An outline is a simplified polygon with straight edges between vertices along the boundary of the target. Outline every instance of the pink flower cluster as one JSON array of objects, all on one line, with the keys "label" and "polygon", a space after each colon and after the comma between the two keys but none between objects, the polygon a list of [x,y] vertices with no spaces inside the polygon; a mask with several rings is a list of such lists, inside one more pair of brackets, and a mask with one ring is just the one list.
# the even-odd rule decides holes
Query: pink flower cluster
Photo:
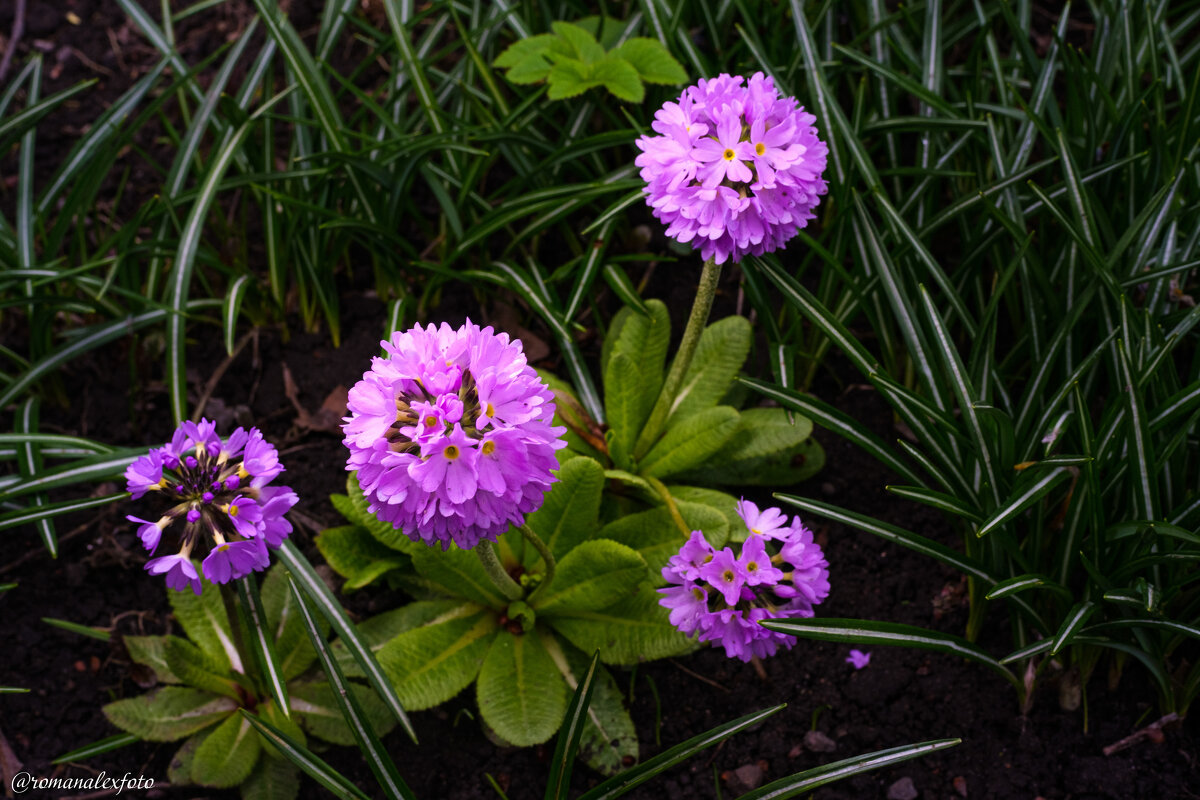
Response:
[{"label": "pink flower cluster", "polygon": [[199,423],[183,422],[168,443],[135,460],[126,470],[127,489],[136,501],[151,491],[172,504],[156,522],[127,515],[128,520],[139,524],[138,535],[147,551],[154,553],[165,530],[177,521],[182,521],[179,552],[149,560],[145,567],[150,574],[164,574],[169,587],[178,591],[190,587],[196,595],[201,593],[201,576],[191,558],[197,544],[212,543],[202,565],[203,576],[213,583],[226,583],[269,566],[269,548],[278,548],[293,529],[284,515],[299,499],[289,487],[269,485],[283,470],[275,447],[265,440],[258,428],[238,428],[224,441],[216,434],[215,424],[203,418]]},{"label": "pink flower cluster", "polygon": [[463,548],[472,548],[482,539],[496,540],[511,524],[523,524],[524,516],[540,508],[558,466],[554,451],[565,446],[565,428],[553,427],[553,395],[526,360],[520,341],[468,322],[456,330],[445,324],[398,332],[382,345],[388,357],[374,357],[371,368],[349,392],[344,444],[350,449],[347,469],[355,471],[372,513],[416,541],[448,547],[451,540]]},{"label": "pink flower cluster", "polygon": [[814,126],[815,118],[789,97],[781,97],[772,80],[758,72],[743,86],[744,78],[724,74],[686,89],[677,102],[668,102],[656,114],[652,128],[660,135],[640,137],[636,144],[642,151],[635,161],[646,184],[644,191],[655,216],[667,225],[667,234],[684,243],[695,242],[703,257],[723,264],[730,256],[736,262],[748,253],[759,255],[780,248],[815,216],[812,211],[828,188],[822,178],[828,150]]},{"label": "pink flower cluster", "polygon": [[[780,644],[789,649],[795,641],[794,637],[768,630],[757,623],[764,619],[813,616],[813,606],[822,602],[829,594],[828,563],[819,545],[814,543],[812,533],[795,517],[790,523],[778,507],[760,511],[756,505],[742,499],[736,507],[749,532],[737,556],[731,547],[715,550],[700,531],[695,531],[661,573],[671,585],[658,591],[665,596],[658,602],[670,610],[669,621],[685,634],[699,633],[699,641],[725,647],[726,655],[748,661],[754,656],[763,657],[774,655]],[[768,547],[768,541],[780,545],[775,554]]]}]

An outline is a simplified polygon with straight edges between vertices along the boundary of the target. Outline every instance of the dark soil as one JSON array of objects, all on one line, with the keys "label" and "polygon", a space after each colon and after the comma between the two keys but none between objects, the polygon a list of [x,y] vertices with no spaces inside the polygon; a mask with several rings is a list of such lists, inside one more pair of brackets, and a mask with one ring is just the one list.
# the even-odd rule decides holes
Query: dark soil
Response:
[{"label": "dark soil", "polygon": [[[1087,688],[1085,711],[1062,712],[1052,681],[1039,692],[1030,714],[1021,715],[1012,687],[988,671],[951,657],[899,649],[875,649],[870,665],[858,672],[845,662],[848,647],[799,641],[795,648],[765,662],[765,681],[754,669],[713,650],[616,674],[628,689],[644,757],[750,711],[786,701],[786,710],[629,795],[637,799],[737,797],[741,777],[758,771],[763,782],[838,759],[906,743],[949,737],[964,739],[957,748],[817,791],[816,798],[885,798],[894,782],[909,777],[922,799],[1071,800],[1200,798],[1196,723],[1168,728],[1160,744],[1146,741],[1107,758],[1101,749],[1158,718],[1153,696],[1137,667],[1130,667],[1115,690],[1108,690],[1105,662]],[[0,560],[0,582],[19,581],[20,587],[0,595],[5,655],[0,660],[0,686],[28,686],[29,694],[0,695],[0,772],[5,767],[4,736],[25,770],[36,776],[143,775],[161,786],[145,796],[234,797],[235,793],[162,788],[175,745],[142,743],[77,764],[54,768],[51,758],[116,732],[98,711],[103,703],[140,692],[117,646],[48,627],[39,618],[52,617],[129,633],[163,633],[172,627],[163,583],[143,574],[144,557],[124,516],[131,507],[104,509],[60,524],[61,555],[49,560],[30,531],[7,532]],[[343,299],[343,347],[334,350],[325,335],[264,330],[241,352],[215,387],[204,412],[224,423],[258,424],[281,449],[288,483],[300,493],[297,539],[315,561],[311,531],[340,521],[326,498],[343,487],[343,449],[336,434],[298,424],[297,404],[315,416],[326,399],[354,383],[376,352],[384,318],[382,305],[361,293]],[[85,103],[71,104],[39,132],[39,176],[47,176],[82,128],[157,58],[110,0],[30,0],[25,33],[10,78],[33,46],[48,53],[46,94],[97,75],[101,84]],[[927,559],[854,530],[812,519],[829,557],[833,590],[820,615],[892,620],[961,634],[965,619],[960,576]],[[481,734],[470,690],[441,708],[413,714],[419,747],[395,732],[386,740],[404,776],[419,797],[460,800],[498,797],[487,775],[514,800],[541,797],[551,748],[499,749]],[[169,433],[169,415],[152,341],[131,352],[127,341],[101,351],[61,376],[72,405],[43,410],[43,429],[86,435],[116,444],[160,444]],[[858,450],[818,430],[829,464],[816,478],[789,491],[828,500],[953,545],[956,538],[939,515],[884,493],[891,476]],[[836,366],[815,392],[888,438],[896,437],[887,405]],[[189,358],[193,405],[225,355],[215,328],[196,328]],[[218,46],[244,22],[233,13],[193,17],[224,20],[226,28],[183,25],[176,33],[189,60]],[[444,297],[438,318],[457,324],[466,315],[513,329],[515,316],[498,307],[480,310],[470,292]],[[648,294],[667,298],[677,320],[690,302],[690,283],[659,274]],[[372,779],[356,750],[329,750],[324,756],[374,795]],[[346,601],[361,616],[384,610],[392,598],[366,590]],[[997,615],[983,644],[996,655],[1006,651],[1006,622]],[[837,750],[814,754],[801,745],[812,728],[827,734]],[[13,3],[0,1],[0,31],[7,37]],[[580,790],[599,777],[580,765],[573,781]],[[295,403],[286,395],[285,365],[296,384]],[[732,285],[715,316],[734,310]],[[324,796],[312,783],[304,784],[303,797]],[[86,24],[64,23],[69,10]],[[0,160],[0,171],[13,164],[9,153]],[[308,15],[316,3],[296,2]]]}]

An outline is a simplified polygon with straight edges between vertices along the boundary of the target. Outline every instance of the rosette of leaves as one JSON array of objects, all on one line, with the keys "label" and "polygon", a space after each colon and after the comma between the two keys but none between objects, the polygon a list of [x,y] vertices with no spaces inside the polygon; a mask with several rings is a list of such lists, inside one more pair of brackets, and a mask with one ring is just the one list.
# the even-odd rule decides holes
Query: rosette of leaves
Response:
[{"label": "rosette of leaves", "polygon": [[[345,589],[356,589],[382,577],[415,597],[416,601],[359,623],[358,630],[369,643],[406,709],[419,710],[442,704],[473,684],[483,722],[500,739],[519,747],[544,743],[561,727],[570,695],[589,663],[585,653],[598,651],[605,665],[626,665],[690,652],[696,643],[676,631],[657,599],[658,577],[654,569],[682,539],[676,528],[668,546],[661,535],[639,541],[640,529],[601,519],[606,471],[595,459],[576,456],[564,462],[543,507],[525,522],[541,538],[558,563],[552,582],[545,583],[546,566],[538,551],[513,529],[499,539],[497,550],[501,564],[526,591],[522,599],[511,603],[496,589],[474,553],[453,547],[445,552],[416,543],[370,514],[355,475],[350,476],[347,495],[333,495],[333,504],[352,524],[325,530],[315,540],[329,565],[346,578]],[[610,671],[600,665],[581,740],[580,755],[592,768],[611,775],[638,758],[635,730]],[[728,520],[704,504],[680,500],[677,510],[690,525],[704,528],[717,547],[729,536]],[[356,661],[335,641],[334,650],[346,675],[360,675]]]},{"label": "rosette of leaves", "polygon": [[575,23],[553,22],[551,32],[517,40],[498,56],[493,65],[507,70],[506,79],[516,84],[548,83],[547,97],[552,100],[570,98],[596,87],[602,87],[618,99],[640,103],[645,97],[645,83],[671,85],[678,85],[687,81],[687,74],[679,63],[658,40],[646,37],[633,37],[619,43],[624,23],[607,18],[589,17]]},{"label": "rosette of leaves", "polygon": [[[352,745],[356,742],[325,679],[310,669],[316,657],[283,567],[277,566],[269,571],[260,590],[267,630],[276,632],[275,652],[290,708],[286,714],[269,690],[265,676],[253,657],[247,659],[235,642],[249,640],[245,624],[235,635],[219,588],[205,581],[202,595],[168,590],[172,610],[185,635],[125,636],[122,641],[141,683],[158,683],[150,693],[109,703],[101,710],[120,729],[147,741],[183,741],[167,769],[170,784],[225,788],[239,786],[245,800],[295,798],[299,791],[299,771],[259,734],[238,709],[249,709],[300,743],[311,737],[333,744]],[[396,724],[388,709],[370,688],[355,684],[359,702],[379,736]],[[327,635],[328,625],[322,617],[318,624]]]},{"label": "rosette of leaves", "polygon": [[[704,331],[660,434],[646,428],[665,379],[670,332],[669,316],[664,303],[651,298],[641,310],[625,306],[614,317],[601,351],[605,426],[590,418],[569,384],[543,373],[556,395],[557,423],[566,425],[568,447],[559,452],[562,459],[588,456],[603,464],[613,502],[605,503],[611,520],[607,534],[618,540],[657,538],[664,546],[664,556],[679,545],[680,522],[673,509],[681,504],[699,504],[724,517],[735,540],[745,537],[745,528],[735,513],[735,497],[713,487],[788,486],[818,473],[825,460],[823,449],[811,436],[811,420],[779,408],[741,408],[749,393],[736,380],[749,354],[752,341],[752,324],[742,316],[731,316],[712,323]],[[664,561],[651,561],[656,570]]]}]

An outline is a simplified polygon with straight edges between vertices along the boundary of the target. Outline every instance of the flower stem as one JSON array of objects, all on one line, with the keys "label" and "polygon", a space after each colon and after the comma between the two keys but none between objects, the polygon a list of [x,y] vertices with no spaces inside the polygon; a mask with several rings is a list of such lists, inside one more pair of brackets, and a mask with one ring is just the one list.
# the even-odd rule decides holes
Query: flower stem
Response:
[{"label": "flower stem", "polygon": [[479,543],[475,550],[481,563],[489,577],[500,592],[510,601],[520,599],[523,593],[520,587],[501,565],[497,555],[494,542],[484,540]]},{"label": "flower stem", "polygon": [[529,598],[529,602],[546,587],[552,583],[556,569],[556,560],[548,547],[525,523],[518,527],[522,534],[531,545],[538,551],[545,563],[546,567],[545,574],[541,582]]},{"label": "flower stem", "polygon": [[705,261],[690,315],[678,350],[650,416],[637,441],[633,454],[635,459],[641,459],[657,441],[666,423],[683,379],[686,374],[709,316],[720,276],[721,266],[711,258]]},{"label": "flower stem", "polygon": [[647,480],[660,496],[672,519],[683,535],[685,539],[690,537],[692,531],[690,527],[683,518],[675,501],[667,488],[661,481],[654,477],[650,476],[645,476]]}]

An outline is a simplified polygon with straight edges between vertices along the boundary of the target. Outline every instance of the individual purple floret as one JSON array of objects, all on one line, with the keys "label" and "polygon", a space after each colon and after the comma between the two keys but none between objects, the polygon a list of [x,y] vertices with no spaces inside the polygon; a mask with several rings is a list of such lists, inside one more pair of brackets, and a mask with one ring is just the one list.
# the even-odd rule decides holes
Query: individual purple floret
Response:
[{"label": "individual purple floret", "polygon": [[869,652],[865,652],[855,649],[850,649],[848,657],[844,660],[853,666],[856,670],[860,670],[867,666],[870,662],[871,655]]},{"label": "individual purple floret", "polygon": [[[678,553],[670,558],[661,575],[671,585],[658,591],[665,596],[658,602],[670,610],[669,621],[685,634],[698,633],[700,641],[723,647],[728,656],[745,660],[773,655],[780,645],[790,649],[795,638],[768,630],[757,623],[764,619],[813,616],[813,606],[823,601],[829,593],[828,564],[819,545],[814,544],[812,533],[795,517],[790,524],[777,507],[760,512],[754,504],[742,500],[736,507],[750,534],[736,556],[731,546],[716,551],[699,531],[694,531]],[[782,547],[773,555],[767,545],[773,540]]]},{"label": "individual purple floret", "polygon": [[[237,428],[224,442],[216,433],[215,423],[203,419],[198,423],[184,422],[175,432],[170,443],[135,460],[126,470],[127,488],[136,500],[152,491],[171,505],[156,522],[129,515],[126,519],[138,524],[138,535],[147,551],[154,554],[165,531],[178,521],[182,526],[178,553],[150,559],[145,567],[150,574],[164,574],[168,586],[179,591],[189,587],[198,595],[201,591],[201,574],[211,582],[223,584],[269,566],[269,548],[278,548],[292,529],[283,515],[299,500],[289,487],[266,485],[283,471],[276,449],[255,429]],[[199,571],[192,560],[194,550],[212,546]]]},{"label": "individual purple floret", "polygon": [[372,513],[417,542],[473,548],[482,539],[494,541],[513,524],[523,524],[525,516],[540,508],[558,465],[554,452],[565,445],[565,428],[553,427],[553,395],[526,360],[520,341],[468,322],[457,330],[444,323],[397,333],[381,344],[388,356],[374,358],[371,368],[349,392],[344,441],[350,452],[346,469],[355,471]]},{"label": "individual purple floret", "polygon": [[781,97],[772,80],[759,72],[749,79],[723,74],[686,89],[677,102],[668,102],[657,112],[652,127],[658,136],[641,136],[636,143],[642,152],[635,161],[646,184],[644,191],[653,214],[667,226],[667,235],[699,248],[703,257],[720,264],[731,258],[736,262],[748,253],[758,255],[779,249],[814,217],[813,210],[828,189],[821,176],[826,166],[828,147],[819,139],[814,117],[790,97]]}]

